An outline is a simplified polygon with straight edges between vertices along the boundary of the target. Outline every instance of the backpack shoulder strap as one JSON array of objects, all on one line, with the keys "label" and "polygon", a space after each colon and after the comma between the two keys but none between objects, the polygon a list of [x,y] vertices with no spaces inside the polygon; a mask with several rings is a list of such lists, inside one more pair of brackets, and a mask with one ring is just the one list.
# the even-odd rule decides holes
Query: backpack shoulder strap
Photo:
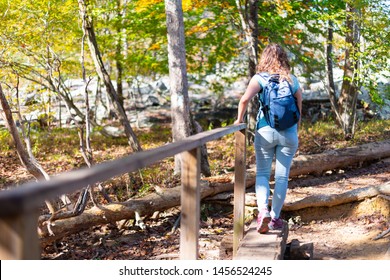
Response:
[{"label": "backpack shoulder strap", "polygon": [[269,78],[269,74],[264,72],[259,73],[255,74],[256,77],[262,88],[268,83]]},{"label": "backpack shoulder strap", "polygon": [[286,79],[284,79],[283,82],[286,82],[289,88],[290,92],[291,95],[295,97],[294,95],[293,88],[289,81]]},{"label": "backpack shoulder strap", "polygon": [[261,84],[261,89],[258,93],[258,100],[261,106],[261,108],[263,111],[267,108],[268,108],[267,104],[269,104],[269,97],[265,89],[266,88],[268,87],[271,80],[273,76],[268,73],[264,72],[255,74],[259,76],[259,81]]}]

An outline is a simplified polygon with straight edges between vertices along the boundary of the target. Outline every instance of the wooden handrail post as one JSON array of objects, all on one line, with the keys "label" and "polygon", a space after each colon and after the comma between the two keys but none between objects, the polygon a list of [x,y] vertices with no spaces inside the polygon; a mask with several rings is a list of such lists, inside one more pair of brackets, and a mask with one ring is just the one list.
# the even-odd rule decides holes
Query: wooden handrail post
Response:
[{"label": "wooden handrail post", "polygon": [[17,216],[13,216],[2,218],[0,220],[0,259],[3,260],[9,259],[10,260],[22,259],[27,260],[40,259],[40,249],[37,230],[38,213],[33,211],[23,213]]},{"label": "wooden handrail post", "polygon": [[238,249],[240,240],[244,237],[244,221],[245,201],[246,179],[246,129],[244,129],[239,131],[235,132],[235,154],[234,195],[234,215],[233,228],[234,232],[233,237],[233,257],[236,254]]},{"label": "wooden handrail post", "polygon": [[182,166],[181,182],[182,186],[181,195],[181,220],[180,243],[180,259],[187,260],[195,260],[198,258],[198,254],[200,211],[200,148],[195,148],[195,149],[182,153],[182,158],[181,162]]}]

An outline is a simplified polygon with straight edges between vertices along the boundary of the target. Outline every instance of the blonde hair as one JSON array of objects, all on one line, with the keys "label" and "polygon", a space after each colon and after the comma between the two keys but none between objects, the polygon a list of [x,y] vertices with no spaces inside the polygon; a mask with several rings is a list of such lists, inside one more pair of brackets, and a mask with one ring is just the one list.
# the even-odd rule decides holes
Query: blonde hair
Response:
[{"label": "blonde hair", "polygon": [[291,82],[290,73],[290,65],[288,59],[287,54],[281,46],[274,43],[270,43],[263,51],[260,60],[256,68],[257,72],[266,72],[270,74],[280,74],[280,80],[285,79]]}]

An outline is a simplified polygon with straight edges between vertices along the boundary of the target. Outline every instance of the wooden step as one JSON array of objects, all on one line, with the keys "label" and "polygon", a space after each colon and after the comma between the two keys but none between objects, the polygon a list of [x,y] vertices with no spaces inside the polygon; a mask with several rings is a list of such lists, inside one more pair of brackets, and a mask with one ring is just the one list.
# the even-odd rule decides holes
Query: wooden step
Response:
[{"label": "wooden step", "polygon": [[282,229],[278,230],[271,230],[265,234],[259,234],[256,230],[256,220],[253,220],[249,228],[245,234],[243,239],[240,243],[239,248],[235,256],[233,256],[233,260],[279,260],[283,259],[287,241],[288,235],[288,225],[286,221],[284,221]]}]

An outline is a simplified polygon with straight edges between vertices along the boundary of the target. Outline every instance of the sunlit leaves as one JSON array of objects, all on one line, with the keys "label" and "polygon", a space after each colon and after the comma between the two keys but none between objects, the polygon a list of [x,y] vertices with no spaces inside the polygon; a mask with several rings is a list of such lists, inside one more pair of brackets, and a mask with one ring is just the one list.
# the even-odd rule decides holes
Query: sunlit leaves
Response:
[{"label": "sunlit leaves", "polygon": [[[61,60],[61,73],[69,77],[80,77],[81,32],[77,1],[72,0],[0,0],[0,68],[9,67],[12,63],[22,64],[29,68],[22,71],[37,71],[43,73],[48,62],[52,64],[55,54]],[[115,66],[119,61],[123,66],[124,75],[129,81],[133,77],[168,73],[166,23],[164,0],[118,0],[114,1],[90,0],[89,8],[94,18],[95,33],[107,68],[115,79]],[[343,67],[345,43],[345,1],[329,0],[315,1],[291,0],[259,1],[259,41],[261,50],[269,41],[280,43],[290,51],[293,68],[300,64],[303,75],[312,76],[325,70],[323,56],[328,20],[334,21],[334,61],[336,66]],[[182,0],[183,9],[188,72],[202,76],[220,69],[233,59],[245,54],[246,44],[239,18],[235,0]],[[361,27],[362,44],[356,56],[361,62],[361,81],[374,88],[375,84],[371,79],[383,70],[388,71],[389,35],[389,9],[384,7],[382,0],[354,1],[361,6],[361,15],[357,20]],[[89,55],[86,51],[86,69],[92,74],[94,69]],[[247,1],[241,0],[242,9],[247,9]]]},{"label": "sunlit leaves", "polygon": [[9,1],[1,0],[1,5],[5,10],[0,21],[0,37],[3,50],[0,60],[4,63],[1,67],[9,67],[13,65],[19,65],[18,71],[23,69],[19,67],[32,67],[37,71],[43,70],[47,65],[47,63],[54,63],[54,59],[58,62],[65,60],[68,61],[60,66],[65,67],[74,64],[70,62],[74,56],[74,45],[77,41],[77,10],[74,6],[74,2],[70,0],[35,1],[31,0],[17,0]]},{"label": "sunlit leaves", "polygon": [[135,6],[136,11],[138,12],[142,12],[146,10],[152,6],[159,3],[161,3],[165,0],[138,0]]}]

